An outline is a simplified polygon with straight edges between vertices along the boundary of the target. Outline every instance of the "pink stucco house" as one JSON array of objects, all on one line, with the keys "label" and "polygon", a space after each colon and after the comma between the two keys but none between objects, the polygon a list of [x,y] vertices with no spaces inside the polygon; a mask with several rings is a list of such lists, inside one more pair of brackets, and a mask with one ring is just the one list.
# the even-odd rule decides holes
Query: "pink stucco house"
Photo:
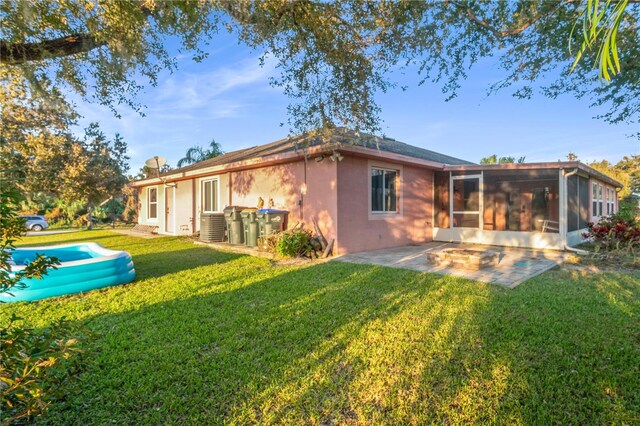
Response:
[{"label": "pink stucco house", "polygon": [[259,198],[272,201],[275,208],[289,210],[289,224],[301,221],[310,224],[312,218],[316,218],[328,238],[336,238],[335,252],[341,254],[434,241],[466,242],[538,248],[563,249],[579,242],[588,222],[617,211],[620,183],[579,162],[555,162],[482,166],[390,139],[359,135],[344,129],[337,129],[327,136],[302,135],[230,153],[169,172],[157,178],[138,181],[133,184],[139,191],[139,224],[156,225],[161,234],[184,235],[198,233],[201,213],[222,212],[226,205],[256,206]]}]

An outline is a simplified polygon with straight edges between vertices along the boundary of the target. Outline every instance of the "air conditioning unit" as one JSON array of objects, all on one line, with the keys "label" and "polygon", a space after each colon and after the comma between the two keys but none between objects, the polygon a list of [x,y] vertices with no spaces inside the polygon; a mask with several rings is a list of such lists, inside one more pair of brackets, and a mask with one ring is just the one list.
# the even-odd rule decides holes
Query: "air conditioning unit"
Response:
[{"label": "air conditioning unit", "polygon": [[225,232],[226,222],[224,213],[202,213],[200,221],[200,241],[207,242],[223,242],[225,238]]}]

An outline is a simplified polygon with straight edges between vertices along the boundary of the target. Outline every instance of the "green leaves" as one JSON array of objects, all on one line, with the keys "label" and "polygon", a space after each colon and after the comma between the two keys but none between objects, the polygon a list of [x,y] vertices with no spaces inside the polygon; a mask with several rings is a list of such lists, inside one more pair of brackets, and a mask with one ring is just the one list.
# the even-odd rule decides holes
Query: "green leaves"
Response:
[{"label": "green leaves", "polygon": [[[28,422],[45,410],[53,399],[62,395],[60,385],[73,375],[81,363],[75,355],[78,351],[76,338],[71,336],[80,334],[80,329],[65,322],[61,319],[49,327],[39,330],[23,326],[18,317],[12,315],[7,325],[0,328],[0,412],[2,416],[0,424],[5,425]],[[20,194],[10,182],[0,180],[0,292],[10,292],[12,288],[20,286],[23,278],[40,278],[60,262],[55,258],[40,255],[34,260],[28,263],[24,269],[17,271],[12,271],[11,250],[24,232],[24,221],[16,215]]]},{"label": "green leaves", "polygon": [[[118,115],[116,108],[123,104],[143,112],[135,96],[145,84],[155,85],[162,70],[176,70],[176,54],[188,51],[196,62],[213,52],[205,46],[215,43],[218,30],[233,32],[239,41],[263,53],[262,59],[273,60],[279,73],[270,81],[292,100],[288,108],[290,130],[303,131],[340,126],[371,132],[380,131],[380,111],[376,96],[395,87],[394,72],[418,72],[421,81],[440,85],[446,100],[454,99],[472,67],[484,59],[496,60],[504,76],[489,89],[496,90],[512,86],[516,97],[530,98],[537,82],[553,79],[551,84],[537,84],[544,94],[553,98],[564,92],[591,99],[594,106],[606,106],[602,118],[612,123],[636,120],[640,105],[637,72],[640,54],[637,43],[637,8],[627,0],[563,0],[553,1],[529,0],[376,2],[353,0],[322,2],[314,0],[241,2],[185,1],[96,2],[81,0],[76,2],[22,3],[0,3],[0,16],[5,24],[0,34],[0,61],[8,66],[19,67],[34,92],[45,93],[40,87],[65,88],[110,107]],[[591,66],[594,61],[599,66],[599,79],[614,83],[602,86]],[[577,44],[578,54],[573,58],[572,47]]]},{"label": "green leaves", "polygon": [[36,417],[46,410],[53,401],[64,396],[64,391],[61,385],[76,377],[83,363],[77,337],[82,336],[86,339],[86,331],[61,319],[55,322],[51,326],[39,329],[24,326],[20,318],[12,314],[7,327],[0,328],[0,399],[1,425],[31,422]]},{"label": "green leaves", "polygon": [[572,72],[583,58],[584,52],[594,47],[598,47],[597,61],[600,79],[608,81],[621,71],[617,41],[617,37],[629,2],[625,0],[616,1],[608,0],[604,3],[600,0],[587,0],[582,13],[582,32],[583,40],[572,66]]},{"label": "green leaves", "polygon": [[303,257],[309,255],[312,251],[312,247],[309,240],[312,236],[310,231],[302,229],[287,230],[280,234],[275,247],[278,254],[284,257]]}]

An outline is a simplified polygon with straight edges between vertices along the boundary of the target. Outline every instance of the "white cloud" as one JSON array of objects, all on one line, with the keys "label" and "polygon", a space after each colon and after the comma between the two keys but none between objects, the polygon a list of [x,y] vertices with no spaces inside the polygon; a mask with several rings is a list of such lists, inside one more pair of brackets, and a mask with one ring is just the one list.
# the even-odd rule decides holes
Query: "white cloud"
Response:
[{"label": "white cloud", "polygon": [[243,106],[235,101],[235,106],[233,100],[225,99],[222,95],[229,96],[234,92],[261,85],[268,88],[268,81],[275,69],[275,61],[268,58],[262,67],[253,57],[237,62],[231,66],[220,67],[208,72],[190,73],[181,73],[167,79],[154,90],[157,94],[148,105],[148,111],[153,112],[158,112],[182,110],[191,110],[199,108],[215,109],[217,105],[221,110],[220,114],[213,112],[213,116],[227,117],[231,111],[235,111]]}]

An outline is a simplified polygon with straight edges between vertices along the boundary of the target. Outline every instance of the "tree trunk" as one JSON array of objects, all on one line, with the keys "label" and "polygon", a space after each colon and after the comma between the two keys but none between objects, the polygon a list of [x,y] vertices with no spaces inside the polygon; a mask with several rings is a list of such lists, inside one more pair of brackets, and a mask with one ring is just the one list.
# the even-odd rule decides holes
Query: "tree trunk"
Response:
[{"label": "tree trunk", "polygon": [[92,230],[93,226],[92,217],[92,212],[93,210],[91,205],[89,205],[88,208],[88,229],[91,230]]}]

